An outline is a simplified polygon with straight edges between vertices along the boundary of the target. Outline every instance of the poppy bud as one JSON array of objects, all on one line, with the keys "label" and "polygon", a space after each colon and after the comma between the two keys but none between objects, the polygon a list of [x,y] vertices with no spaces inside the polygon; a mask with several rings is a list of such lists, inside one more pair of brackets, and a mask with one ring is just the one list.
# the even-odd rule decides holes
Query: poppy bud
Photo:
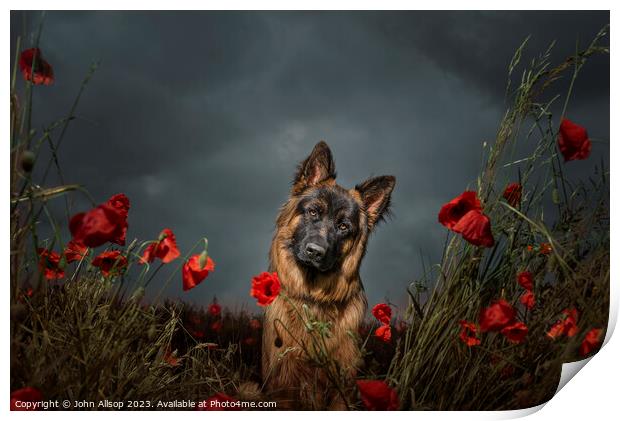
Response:
[{"label": "poppy bud", "polygon": [[155,324],[152,324],[147,332],[147,336],[149,340],[153,340],[156,337],[157,333],[157,328]]},{"label": "poppy bud", "polygon": [[133,293],[130,298],[130,300],[137,302],[141,301],[145,294],[145,288],[143,287],[138,287]]},{"label": "poppy bud", "polygon": [[32,151],[28,150],[24,150],[21,154],[20,161],[21,168],[27,173],[31,172],[34,166],[35,160],[36,159],[35,155]]},{"label": "poppy bud", "polygon": [[200,270],[204,269],[207,261],[208,255],[206,250],[200,254],[199,261],[199,266]]}]

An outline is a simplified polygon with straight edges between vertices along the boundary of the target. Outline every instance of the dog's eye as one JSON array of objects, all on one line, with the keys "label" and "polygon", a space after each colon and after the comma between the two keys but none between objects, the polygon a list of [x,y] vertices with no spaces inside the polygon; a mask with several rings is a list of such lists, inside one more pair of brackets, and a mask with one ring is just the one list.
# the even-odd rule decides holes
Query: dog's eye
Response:
[{"label": "dog's eye", "polygon": [[343,223],[340,223],[338,227],[340,231],[346,231],[348,228],[347,224]]},{"label": "dog's eye", "polygon": [[317,211],[313,209],[310,209],[309,212],[310,215],[314,217],[317,216]]}]

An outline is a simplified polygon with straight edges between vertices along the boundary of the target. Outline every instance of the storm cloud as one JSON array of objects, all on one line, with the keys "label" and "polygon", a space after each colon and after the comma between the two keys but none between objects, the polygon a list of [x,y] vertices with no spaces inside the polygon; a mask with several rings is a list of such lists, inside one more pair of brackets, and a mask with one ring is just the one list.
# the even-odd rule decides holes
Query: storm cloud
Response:
[{"label": "storm cloud", "polygon": [[[206,235],[217,268],[207,281],[187,294],[176,279],[167,290],[167,295],[200,304],[216,296],[230,306],[248,304],[249,277],[267,268],[267,254],[279,206],[286,200],[294,168],[322,138],[334,153],[339,183],[348,188],[373,175],[395,175],[398,181],[393,196],[393,218],[379,227],[371,239],[361,273],[371,304],[385,298],[403,305],[406,285],[421,275],[420,254],[436,263],[447,232],[436,221],[438,209],[475,180],[480,164],[482,142],[492,140],[506,107],[505,92],[508,64],[516,48],[531,35],[525,54],[529,58],[543,51],[556,39],[553,59],[560,60],[591,40],[609,20],[609,12],[533,12],[47,12],[40,44],[46,59],[55,65],[56,83],[35,92],[35,127],[41,128],[66,115],[93,60],[100,63],[85,91],[59,154],[65,182],[83,183],[98,202],[120,191],[131,197],[129,238],[154,239],[164,226],[173,229],[183,252]],[[593,139],[609,140],[609,57],[599,56],[587,63],[576,85],[569,113],[587,126]],[[11,43],[37,26],[41,13],[11,12]],[[576,170],[586,172],[603,157],[608,161],[608,144],[596,142],[591,161],[571,163]],[[75,212],[89,205],[79,198],[73,206]]]}]

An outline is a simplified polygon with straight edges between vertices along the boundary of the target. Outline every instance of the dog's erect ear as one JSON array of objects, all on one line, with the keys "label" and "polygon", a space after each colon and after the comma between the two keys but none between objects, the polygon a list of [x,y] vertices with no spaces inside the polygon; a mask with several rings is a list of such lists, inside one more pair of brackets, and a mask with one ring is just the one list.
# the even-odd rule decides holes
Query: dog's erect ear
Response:
[{"label": "dog's erect ear", "polygon": [[316,185],[330,178],[336,178],[335,166],[330,149],[324,141],[317,143],[309,156],[299,164],[298,169],[293,182],[293,190],[294,194],[299,194],[306,188]]},{"label": "dog's erect ear", "polygon": [[389,213],[390,201],[391,194],[394,188],[396,180],[394,176],[381,176],[371,178],[354,188],[360,193],[368,219],[368,226],[371,228],[384,218],[383,217]]}]

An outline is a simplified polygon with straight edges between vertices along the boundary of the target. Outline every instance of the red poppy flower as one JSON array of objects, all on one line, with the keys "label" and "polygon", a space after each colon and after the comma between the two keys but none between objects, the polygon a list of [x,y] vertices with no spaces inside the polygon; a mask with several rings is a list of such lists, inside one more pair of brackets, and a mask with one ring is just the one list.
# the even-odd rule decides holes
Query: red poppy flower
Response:
[{"label": "red poppy flower", "polygon": [[196,410],[207,411],[232,410],[240,410],[239,401],[223,393],[218,392],[214,395],[196,405]]},{"label": "red poppy flower", "polygon": [[525,339],[528,332],[528,328],[524,323],[520,322],[516,322],[503,328],[501,332],[510,342],[515,343],[522,343]]},{"label": "red poppy flower", "polygon": [[583,341],[579,348],[579,352],[580,356],[584,357],[588,355],[599,348],[602,338],[602,329],[594,328],[587,332]]},{"label": "red poppy flower", "polygon": [[520,285],[524,288],[529,291],[533,291],[533,276],[529,271],[525,271],[520,273],[517,275],[517,280],[519,284]]},{"label": "red poppy flower", "polygon": [[503,194],[503,196],[506,200],[512,207],[516,207],[520,204],[522,196],[522,185],[519,183],[510,183],[506,188]]},{"label": "red poppy flower", "polygon": [[54,75],[52,66],[48,62],[43,59],[40,48],[32,48],[23,51],[20,56],[19,62],[20,70],[25,80],[30,81],[36,85],[51,85],[54,81]]},{"label": "red poppy flower", "polygon": [[223,325],[222,321],[218,320],[217,320],[210,325],[211,330],[212,330],[217,333],[220,332],[223,326]]},{"label": "red poppy flower", "polygon": [[454,229],[455,225],[469,212],[473,210],[481,211],[481,205],[476,193],[473,191],[465,191],[459,196],[447,203],[443,205],[439,212],[438,219],[440,223],[450,229]]},{"label": "red poppy flower", "polygon": [[563,312],[566,317],[564,321],[565,330],[565,334],[569,337],[573,337],[578,333],[579,329],[577,325],[578,318],[578,314],[577,310],[573,308],[569,310],[564,310]]},{"label": "red poppy flower", "polygon": [[528,309],[530,310],[534,308],[535,304],[535,296],[533,292],[531,291],[526,291],[520,298],[520,302]]},{"label": "red poppy flower", "polygon": [[183,286],[183,290],[187,291],[195,287],[203,281],[215,268],[215,264],[211,258],[207,256],[204,266],[203,268],[200,263],[201,257],[200,253],[190,257],[188,261],[184,265],[182,270]]},{"label": "red poppy flower", "polygon": [[546,334],[549,338],[554,339],[563,335],[564,333],[564,325],[562,321],[557,321],[559,322],[554,323],[547,333]]},{"label": "red poppy flower", "polygon": [[244,344],[248,346],[252,346],[256,344],[257,342],[255,338],[250,336],[251,337],[246,337],[243,341]]},{"label": "red poppy flower", "polygon": [[516,313],[513,307],[509,303],[502,299],[499,299],[491,304],[489,307],[482,309],[479,318],[479,324],[482,332],[491,331],[499,331],[514,321]]},{"label": "red poppy flower", "polygon": [[148,245],[143,254],[140,260],[141,264],[152,262],[155,258],[158,258],[165,264],[169,263],[179,257],[181,253],[178,248],[174,234],[171,229],[165,228],[160,234],[158,241],[155,242]]},{"label": "red poppy flower", "polygon": [[65,247],[64,253],[67,263],[71,263],[73,262],[82,260],[88,251],[88,247],[73,240],[71,240]]},{"label": "red poppy flower", "polygon": [[196,329],[190,329],[188,330],[191,335],[192,336],[197,339],[202,339],[205,335],[204,331]]},{"label": "red poppy flower", "polygon": [[494,239],[491,230],[491,226],[489,218],[477,209],[469,212],[459,220],[459,222],[453,227],[453,231],[461,234],[465,240],[476,246],[492,247],[494,244]]},{"label": "red poppy flower", "polygon": [[261,329],[262,325],[259,319],[252,319],[249,324],[251,329],[253,330],[257,330]]},{"label": "red poppy flower", "polygon": [[379,380],[358,380],[356,381],[362,401],[367,410],[376,410],[380,411],[391,410],[398,410],[400,406],[399,398],[397,392],[392,388],[388,386],[386,382]]},{"label": "red poppy flower", "polygon": [[252,278],[252,285],[250,293],[251,296],[257,299],[257,304],[260,306],[267,306],[270,304],[276,299],[280,292],[281,286],[277,273],[273,272],[273,273],[264,272],[259,275]]},{"label": "red poppy flower", "polygon": [[109,199],[109,201],[87,212],[79,213],[73,216],[70,221],[69,226],[74,241],[89,247],[97,247],[107,242],[112,242],[122,246],[125,245],[126,232],[128,227],[127,220],[129,205],[129,199],[123,194],[118,194]]},{"label": "red poppy flower", "polygon": [[61,279],[66,275],[63,269],[59,267],[61,257],[58,253],[42,248],[38,248],[37,250],[40,257],[39,264],[39,270],[43,273],[45,278],[49,280]]},{"label": "red poppy flower", "polygon": [[167,349],[163,358],[166,363],[173,367],[176,367],[180,365],[180,359],[173,353],[171,353],[169,349],[168,350]]},{"label": "red poppy flower", "polygon": [[114,195],[108,199],[107,203],[114,207],[114,208],[127,215],[130,208],[130,202],[127,196],[123,193],[119,193]]},{"label": "red poppy flower", "polygon": [[558,138],[558,145],[565,161],[582,160],[589,157],[591,149],[591,142],[585,128],[567,119],[563,119],[561,123]]},{"label": "red poppy flower", "polygon": [[34,292],[33,288],[32,287],[28,287],[24,292],[24,296],[25,295],[30,298],[31,297],[33,296]]},{"label": "red poppy flower", "polygon": [[221,313],[222,308],[221,307],[217,302],[213,302],[215,303],[210,304],[208,308],[208,312],[211,316],[216,317],[218,317]]},{"label": "red poppy flower", "polygon": [[552,247],[550,243],[541,243],[539,253],[542,255],[549,255],[552,251]]},{"label": "red poppy flower", "polygon": [[376,329],[375,333],[375,337],[384,342],[389,343],[391,339],[391,328],[389,324],[385,324]]},{"label": "red poppy flower", "polygon": [[390,306],[384,303],[379,303],[373,307],[372,312],[373,316],[383,324],[389,324],[391,319],[392,313]]},{"label": "red poppy flower", "polygon": [[33,387],[26,387],[13,391],[10,395],[10,411],[18,411],[35,410],[37,409],[34,404],[43,400],[43,396],[41,392],[37,389]]},{"label": "red poppy flower", "polygon": [[188,316],[188,320],[191,321],[189,322],[195,325],[198,325],[202,323],[202,320],[199,315],[193,313]]},{"label": "red poppy flower", "polygon": [[112,196],[108,199],[107,204],[111,206],[119,212],[122,217],[121,220],[121,229],[117,236],[111,241],[120,245],[125,245],[126,232],[128,227],[127,220],[128,214],[130,207],[130,202],[128,198],[125,194],[121,193]]},{"label": "red poppy flower", "polygon": [[480,344],[481,340],[475,336],[478,330],[477,326],[473,323],[465,320],[462,320],[458,322],[461,326],[461,331],[458,337],[469,347],[475,346]]},{"label": "red poppy flower", "polygon": [[116,275],[123,271],[126,267],[128,262],[126,257],[122,255],[120,251],[116,250],[102,252],[92,260],[92,265],[99,268],[104,276],[110,275],[111,273]]},{"label": "red poppy flower", "polygon": [[573,337],[578,333],[579,329],[577,325],[578,319],[578,314],[577,310],[573,308],[574,309],[565,309],[562,313],[564,317],[563,319],[556,322],[550,329],[547,333],[547,336],[552,339],[565,335],[569,337]]}]

